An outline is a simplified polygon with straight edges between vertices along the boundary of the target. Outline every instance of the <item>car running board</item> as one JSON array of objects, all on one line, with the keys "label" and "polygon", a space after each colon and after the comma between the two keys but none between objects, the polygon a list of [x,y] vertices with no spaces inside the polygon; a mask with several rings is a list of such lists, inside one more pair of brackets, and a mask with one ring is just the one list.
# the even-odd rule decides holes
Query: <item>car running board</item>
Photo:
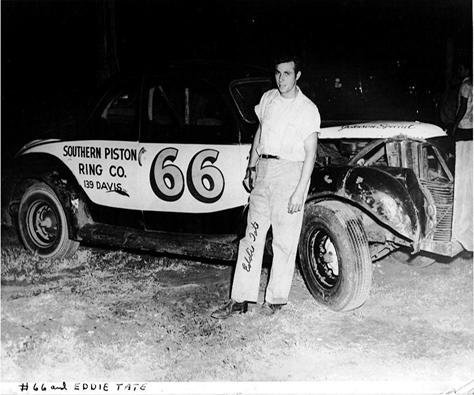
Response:
[{"label": "car running board", "polygon": [[139,230],[132,228],[120,227],[104,224],[89,224],[80,229],[79,235],[82,240],[94,244],[112,246],[125,249],[133,249],[145,251],[151,251],[176,255],[181,255],[220,260],[233,260],[237,258],[238,244],[238,239],[235,234],[217,235],[209,235],[187,234]]}]

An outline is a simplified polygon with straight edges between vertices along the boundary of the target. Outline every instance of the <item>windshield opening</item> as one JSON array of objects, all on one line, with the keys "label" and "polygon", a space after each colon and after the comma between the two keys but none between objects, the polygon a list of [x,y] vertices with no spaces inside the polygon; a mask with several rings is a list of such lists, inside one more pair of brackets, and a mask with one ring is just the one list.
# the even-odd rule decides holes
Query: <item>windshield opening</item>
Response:
[{"label": "windshield opening", "polygon": [[258,119],[253,108],[259,103],[264,92],[265,92],[273,87],[271,81],[266,79],[246,79],[235,81],[231,84],[230,90],[239,112],[246,123],[253,125],[258,123]]}]

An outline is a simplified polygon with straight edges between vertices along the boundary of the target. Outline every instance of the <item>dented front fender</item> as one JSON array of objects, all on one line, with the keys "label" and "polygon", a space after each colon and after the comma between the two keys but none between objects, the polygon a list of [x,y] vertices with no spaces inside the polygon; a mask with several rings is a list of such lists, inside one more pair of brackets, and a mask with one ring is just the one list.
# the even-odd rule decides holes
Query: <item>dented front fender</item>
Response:
[{"label": "dented front fender", "polygon": [[415,205],[406,185],[399,179],[381,168],[369,167],[358,167],[343,166],[339,167],[316,168],[311,181],[310,193],[311,197],[323,196],[327,197],[332,196],[347,200],[367,213],[373,218],[400,235],[414,241],[418,241],[420,234],[420,223]]}]

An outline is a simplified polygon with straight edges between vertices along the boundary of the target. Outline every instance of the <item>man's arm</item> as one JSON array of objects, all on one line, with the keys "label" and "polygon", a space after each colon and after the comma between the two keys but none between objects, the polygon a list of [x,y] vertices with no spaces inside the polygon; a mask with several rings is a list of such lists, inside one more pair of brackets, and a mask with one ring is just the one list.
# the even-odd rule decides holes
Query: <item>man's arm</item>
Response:
[{"label": "man's arm", "polygon": [[289,201],[288,206],[288,213],[294,213],[299,211],[304,207],[305,194],[306,188],[310,180],[313,170],[316,158],[317,146],[317,133],[313,133],[304,140],[305,157],[301,173],[300,179]]},{"label": "man's arm", "polygon": [[258,157],[257,148],[260,143],[261,126],[259,125],[254,137],[252,146],[250,152],[249,162],[248,167],[255,167]]},{"label": "man's arm", "polygon": [[255,181],[256,171],[255,167],[258,159],[258,155],[257,148],[260,143],[261,126],[259,125],[254,137],[250,152],[248,167],[247,168],[245,178],[249,180],[248,186],[250,190],[253,189]]}]

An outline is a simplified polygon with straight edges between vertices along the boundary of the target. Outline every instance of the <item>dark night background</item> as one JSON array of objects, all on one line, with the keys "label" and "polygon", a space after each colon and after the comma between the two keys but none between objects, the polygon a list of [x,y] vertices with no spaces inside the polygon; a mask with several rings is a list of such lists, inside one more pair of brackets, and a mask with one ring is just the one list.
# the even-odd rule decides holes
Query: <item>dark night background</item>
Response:
[{"label": "dark night background", "polygon": [[[223,59],[271,67],[271,58],[281,50],[289,47],[301,55],[305,63],[301,85],[303,89],[319,105],[323,119],[416,119],[439,123],[436,106],[449,82],[457,60],[462,56],[472,60],[472,3],[467,0],[325,0],[319,1],[299,0],[153,1],[149,0],[125,1],[116,0],[86,1],[9,0],[2,3],[2,157],[9,157],[18,146],[27,140],[40,137],[43,129],[74,117],[82,108],[102,80],[116,71],[139,69],[143,64],[165,62],[169,59]],[[341,78],[343,88],[353,96],[341,104],[333,100],[335,78]],[[111,55],[109,49],[115,44],[116,53]]]}]

